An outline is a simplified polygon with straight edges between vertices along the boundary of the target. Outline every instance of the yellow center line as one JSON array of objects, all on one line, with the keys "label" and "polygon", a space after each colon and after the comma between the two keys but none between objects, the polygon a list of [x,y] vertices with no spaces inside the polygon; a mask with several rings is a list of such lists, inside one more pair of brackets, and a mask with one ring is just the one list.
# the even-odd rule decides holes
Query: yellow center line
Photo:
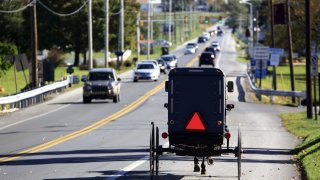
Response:
[{"label": "yellow center line", "polygon": [[[104,119],[97,121],[97,122],[90,125],[77,131],[71,133],[64,136],[62,136],[53,140],[28,149],[24,150],[12,155],[0,158],[0,163],[11,161],[15,160],[23,156],[27,156],[27,155],[39,152],[62,143],[80,136],[86,134],[107,124],[112,121],[117,119],[130,112],[138,106],[140,105],[163,88],[165,83],[165,81],[163,81],[163,82],[156,86],[156,87],[149,91],[127,106],[119,111],[111,115]],[[190,67],[194,64],[197,59],[197,57],[193,59],[186,65],[186,67]]]}]

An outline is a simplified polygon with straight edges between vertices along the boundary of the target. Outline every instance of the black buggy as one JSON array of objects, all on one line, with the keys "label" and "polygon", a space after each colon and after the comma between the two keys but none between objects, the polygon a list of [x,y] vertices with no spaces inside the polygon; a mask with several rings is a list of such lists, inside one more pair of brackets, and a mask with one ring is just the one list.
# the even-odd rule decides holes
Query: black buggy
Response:
[{"label": "black buggy", "polygon": [[[226,112],[234,108],[234,104],[226,104],[226,88],[229,92],[233,92],[233,81],[226,84],[224,74],[220,69],[214,68],[175,68],[169,72],[169,79],[165,85],[165,89],[168,94],[168,103],[164,104],[168,111],[168,133],[162,133],[162,138],[169,138],[169,147],[163,147],[159,143],[159,128],[155,126],[153,122],[151,123],[150,140],[150,176],[158,175],[159,169],[159,156],[165,152],[174,153],[179,156],[193,156],[195,165],[194,169],[195,173],[200,171],[199,163],[197,157],[202,157],[201,174],[205,174],[206,172],[204,160],[207,159],[208,165],[213,164],[212,156],[219,156],[228,153],[234,153],[237,158],[238,172],[238,179],[240,179],[241,173],[241,156],[242,152],[241,145],[241,133],[238,128],[238,139],[237,146],[233,150],[229,146],[229,140],[231,136],[226,123]],[[226,147],[223,148],[224,142],[226,138]]]}]

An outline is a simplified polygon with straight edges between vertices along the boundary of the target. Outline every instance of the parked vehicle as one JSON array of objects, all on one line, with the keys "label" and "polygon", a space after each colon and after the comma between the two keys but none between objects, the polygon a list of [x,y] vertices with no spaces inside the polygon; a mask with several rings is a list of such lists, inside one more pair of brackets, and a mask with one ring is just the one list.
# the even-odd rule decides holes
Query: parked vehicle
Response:
[{"label": "parked vehicle", "polygon": [[199,67],[202,67],[200,66],[204,64],[207,65],[212,65],[214,67],[215,64],[214,59],[215,61],[215,57],[213,53],[214,52],[210,52],[206,51],[202,53],[199,58]]},{"label": "parked vehicle", "polygon": [[159,71],[156,67],[154,63],[150,62],[145,62],[141,63],[138,63],[134,71],[133,80],[133,82],[138,82],[140,80],[151,80],[156,81],[158,80],[160,76],[160,72]]},{"label": "parked vehicle", "polygon": [[116,72],[114,69],[110,68],[95,68],[90,70],[88,76],[83,76],[82,79],[83,83],[84,81],[83,92],[83,103],[90,103],[92,99],[112,99],[114,103],[116,103],[120,101],[120,87],[121,87],[120,83],[121,79],[117,77]]},{"label": "parked vehicle", "polygon": [[178,67],[178,61],[175,55],[164,55],[159,58],[162,59],[168,64],[171,69],[174,68]]}]

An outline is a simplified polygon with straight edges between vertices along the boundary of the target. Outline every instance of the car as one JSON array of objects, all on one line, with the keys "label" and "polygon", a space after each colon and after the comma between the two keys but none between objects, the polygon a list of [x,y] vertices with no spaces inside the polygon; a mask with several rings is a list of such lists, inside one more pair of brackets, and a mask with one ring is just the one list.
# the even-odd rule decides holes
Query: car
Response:
[{"label": "car", "polygon": [[204,51],[211,52],[214,54],[214,59],[216,56],[216,52],[214,47],[206,47],[204,50]]},{"label": "car", "polygon": [[133,78],[133,82],[138,82],[140,80],[149,80],[158,81],[160,74],[155,64],[151,62],[144,62],[142,63],[138,63],[134,71]]},{"label": "car", "polygon": [[162,73],[166,74],[169,68],[168,64],[166,63],[167,62],[162,59],[159,59],[157,60],[160,67],[160,72],[164,72]]},{"label": "car", "polygon": [[187,45],[184,51],[184,55],[191,54],[195,54],[196,53],[196,49],[195,46],[193,46]]},{"label": "car", "polygon": [[205,32],[203,32],[201,36],[205,38],[206,38],[207,42],[210,38],[210,37],[209,33]]},{"label": "car", "polygon": [[160,66],[157,60],[142,60],[141,63],[149,63],[150,62],[154,64],[156,68],[157,69],[158,69],[160,75],[161,69],[160,71]]},{"label": "car", "polygon": [[202,37],[198,37],[198,43],[205,43],[207,41],[206,38],[201,36]]},{"label": "car", "polygon": [[215,50],[216,51],[220,51],[221,47],[220,48],[220,43],[216,41],[213,41],[211,44],[211,45]]},{"label": "car", "polygon": [[204,51],[206,52],[202,52],[199,58],[199,67],[202,67],[200,66],[204,64],[207,65],[212,65],[214,68],[215,62],[214,63],[215,58],[213,52]]},{"label": "car", "polygon": [[225,33],[221,30],[218,30],[217,36],[223,36],[224,34]]},{"label": "car", "polygon": [[83,103],[90,103],[92,99],[112,99],[114,103],[118,103],[120,100],[120,91],[121,85],[120,83],[121,79],[117,77],[116,71],[112,68],[94,68],[89,71],[89,74],[82,77],[82,81],[84,82],[83,91]]},{"label": "car", "polygon": [[160,40],[156,40],[154,43],[154,45],[161,46],[172,46],[172,42],[162,39],[158,39]]},{"label": "car", "polygon": [[162,59],[169,65],[170,69],[178,67],[178,61],[175,55],[170,55],[170,54],[168,55],[164,55],[159,58]]},{"label": "car", "polygon": [[194,46],[196,50],[197,53],[198,49],[198,44],[196,43],[187,43],[186,47],[187,46]]}]

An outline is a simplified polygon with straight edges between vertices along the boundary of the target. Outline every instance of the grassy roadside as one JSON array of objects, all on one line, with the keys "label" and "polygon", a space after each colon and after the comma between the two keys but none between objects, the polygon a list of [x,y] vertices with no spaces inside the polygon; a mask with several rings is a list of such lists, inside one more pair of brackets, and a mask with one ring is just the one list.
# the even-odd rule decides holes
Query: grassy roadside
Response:
[{"label": "grassy roadside", "polygon": [[295,148],[293,152],[302,166],[304,171],[303,178],[313,180],[320,179],[320,130],[319,132],[320,126],[320,120],[307,119],[306,111],[299,113],[292,113],[282,114],[281,116],[284,125],[291,133],[300,138],[303,139],[303,143],[299,145]]}]

